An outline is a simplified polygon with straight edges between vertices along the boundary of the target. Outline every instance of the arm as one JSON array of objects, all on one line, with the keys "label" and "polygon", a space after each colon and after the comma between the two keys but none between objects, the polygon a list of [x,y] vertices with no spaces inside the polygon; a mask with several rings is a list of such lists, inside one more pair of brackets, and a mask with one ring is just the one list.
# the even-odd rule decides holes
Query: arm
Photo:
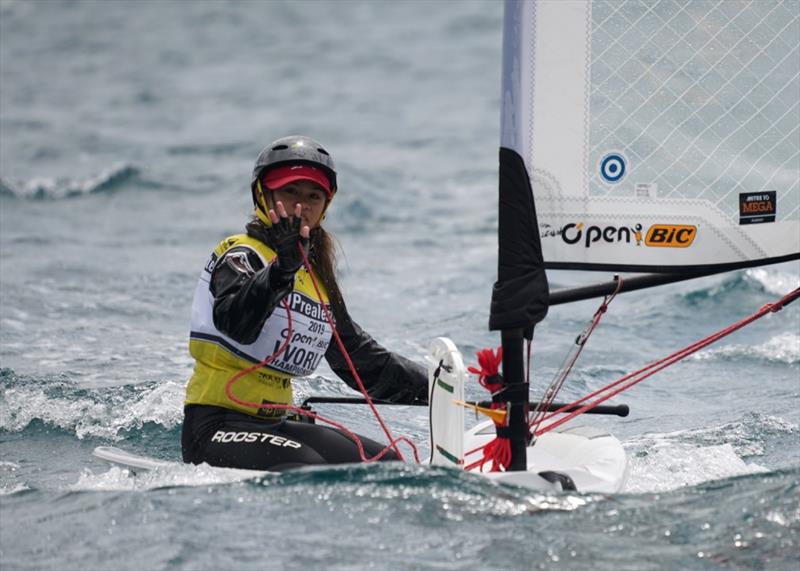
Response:
[{"label": "arm", "polygon": [[216,264],[211,275],[211,291],[214,296],[213,318],[215,327],[232,339],[243,344],[253,343],[258,336],[265,321],[272,313],[279,302],[292,290],[293,280],[281,280],[280,273],[274,270],[275,264],[265,266],[257,254],[250,248],[239,246],[226,251]]},{"label": "arm", "polygon": [[255,342],[267,318],[271,315],[278,303],[292,291],[296,272],[301,267],[303,262],[298,244],[308,249],[309,226],[301,227],[301,205],[297,204],[294,211],[294,217],[290,218],[282,203],[277,201],[278,214],[270,208],[269,214],[272,224],[270,228],[271,244],[278,256],[266,267],[254,251],[246,247],[234,247],[227,251],[214,267],[211,278],[211,292],[214,297],[213,316],[215,327],[239,343],[248,344]]},{"label": "arm", "polygon": [[[390,352],[379,344],[357,324],[351,319],[343,305],[336,313],[336,326],[344,345],[354,364],[370,396],[379,399],[408,404],[416,401],[427,402],[427,373],[423,367],[399,355]],[[333,371],[351,387],[358,390],[357,384],[334,338],[326,353],[326,358]]]}]

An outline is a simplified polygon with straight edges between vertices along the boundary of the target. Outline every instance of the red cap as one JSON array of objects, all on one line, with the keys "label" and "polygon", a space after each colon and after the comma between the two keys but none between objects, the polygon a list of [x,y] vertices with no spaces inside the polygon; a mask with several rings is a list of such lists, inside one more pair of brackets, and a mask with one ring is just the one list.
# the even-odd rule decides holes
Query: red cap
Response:
[{"label": "red cap", "polygon": [[307,165],[288,165],[269,170],[262,179],[262,183],[270,190],[276,190],[292,182],[300,180],[307,180],[317,184],[324,189],[329,199],[331,195],[330,181],[327,175],[322,171],[314,167]]}]

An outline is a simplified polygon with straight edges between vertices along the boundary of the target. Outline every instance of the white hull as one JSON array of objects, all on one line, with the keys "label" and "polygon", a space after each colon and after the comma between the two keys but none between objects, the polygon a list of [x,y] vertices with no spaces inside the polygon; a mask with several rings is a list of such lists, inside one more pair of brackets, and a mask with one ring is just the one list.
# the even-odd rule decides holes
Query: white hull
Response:
[{"label": "white hull", "polygon": [[[540,491],[549,491],[575,488],[578,492],[597,493],[613,493],[621,491],[626,482],[628,467],[626,454],[618,439],[604,431],[588,426],[579,426],[568,423],[558,429],[544,434],[527,451],[527,470],[512,472],[490,472],[491,463],[484,464],[483,469],[477,468],[471,471],[499,482],[521,486]],[[459,467],[472,464],[481,457],[481,452],[470,453],[495,438],[494,424],[490,419],[464,431],[464,408],[454,402],[464,399],[464,385],[466,373],[460,353],[450,339],[438,338],[432,343],[429,359],[429,386],[431,398],[430,408],[432,431],[432,464]]]},{"label": "white hull", "polygon": [[147,471],[170,466],[170,462],[155,459],[137,455],[115,447],[103,446],[99,446],[94,449],[93,454],[96,457],[122,467],[136,471]]},{"label": "white hull", "polygon": [[[557,481],[549,481],[538,474],[545,472],[552,472],[569,477],[579,492],[613,493],[621,491],[624,486],[627,475],[627,457],[619,440],[610,434],[590,426],[565,426],[540,436],[535,445],[527,449],[527,472],[490,472],[490,463],[485,464],[483,473],[479,468],[472,470],[494,480],[540,490],[562,490],[562,485]],[[476,426],[464,434],[465,452],[484,445],[494,437],[493,423],[489,421]],[[481,457],[479,452],[466,458],[468,465]]]}]

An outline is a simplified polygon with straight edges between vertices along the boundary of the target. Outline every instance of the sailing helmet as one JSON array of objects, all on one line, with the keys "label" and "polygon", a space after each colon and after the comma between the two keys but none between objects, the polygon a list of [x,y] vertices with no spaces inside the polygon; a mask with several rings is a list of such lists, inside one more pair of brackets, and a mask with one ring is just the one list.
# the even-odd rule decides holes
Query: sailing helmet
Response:
[{"label": "sailing helmet", "polygon": [[251,189],[256,215],[269,226],[270,224],[261,196],[261,188],[265,181],[272,190],[296,180],[305,179],[317,183],[326,191],[328,202],[332,199],[337,189],[335,164],[327,150],[317,141],[305,136],[287,136],[274,141],[263,149],[258,156],[252,174]]}]

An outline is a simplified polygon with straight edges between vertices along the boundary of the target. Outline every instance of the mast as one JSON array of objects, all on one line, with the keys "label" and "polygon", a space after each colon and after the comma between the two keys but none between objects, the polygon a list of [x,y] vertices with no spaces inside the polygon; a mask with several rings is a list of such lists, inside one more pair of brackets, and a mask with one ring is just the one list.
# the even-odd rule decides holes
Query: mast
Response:
[{"label": "mast", "polygon": [[508,411],[507,436],[511,445],[511,461],[507,471],[523,471],[527,469],[529,385],[526,381],[523,344],[525,339],[531,340],[535,324],[547,315],[549,288],[543,262],[534,202],[526,169],[522,158],[512,150],[500,147],[499,190],[498,278],[493,288],[489,329],[501,331],[503,358],[503,380],[502,399]]},{"label": "mast", "polygon": [[495,396],[505,403],[508,415],[505,436],[510,440],[511,454],[510,471],[523,471],[527,469],[529,387],[526,380],[523,345],[525,339],[532,340],[534,326],[547,315],[549,288],[545,271],[534,201],[527,167],[521,155],[515,150],[518,135],[515,124],[524,102],[520,96],[519,60],[525,12],[532,8],[529,3],[506,0],[504,17],[502,89],[501,144],[499,154],[498,221],[498,277],[493,287],[489,325],[489,330],[501,332],[503,385],[499,395]]},{"label": "mast", "polygon": [[534,203],[525,165],[521,157],[512,150],[500,147],[499,190],[498,278],[493,287],[489,329],[501,331],[503,380],[502,399],[508,411],[507,434],[511,444],[511,464],[506,468],[511,471],[527,469],[527,463],[529,386],[526,380],[523,345],[525,339],[532,340],[534,325],[547,315],[549,288],[542,256]]}]

